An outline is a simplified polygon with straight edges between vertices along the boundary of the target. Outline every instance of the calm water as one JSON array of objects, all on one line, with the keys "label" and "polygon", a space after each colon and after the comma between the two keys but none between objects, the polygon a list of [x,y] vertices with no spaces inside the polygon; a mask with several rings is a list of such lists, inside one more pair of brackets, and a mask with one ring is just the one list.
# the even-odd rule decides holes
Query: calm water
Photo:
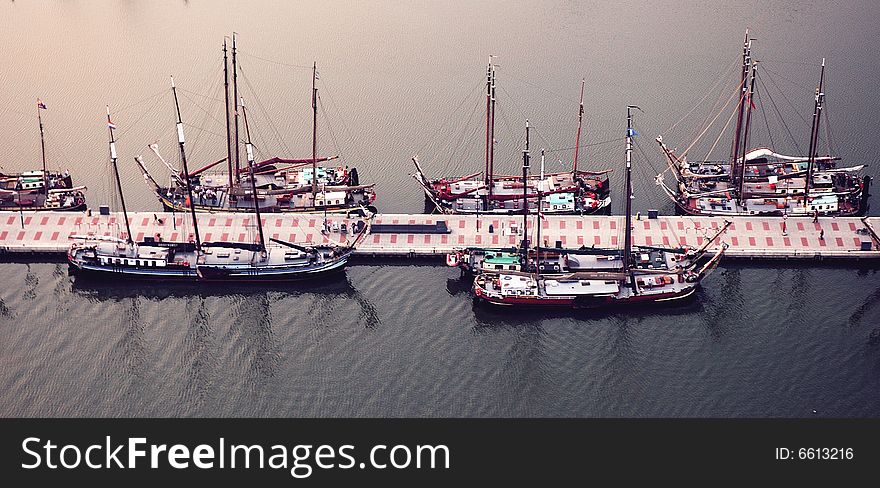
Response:
[{"label": "calm water", "polygon": [[[25,170],[40,165],[34,99],[44,99],[49,165],[69,169],[89,188],[90,203],[111,203],[103,110],[108,102],[115,113],[127,201],[133,209],[158,209],[131,159],[141,153],[158,176],[168,177],[145,145],[158,140],[165,157],[175,162],[170,74],[178,81],[192,160],[197,164],[223,157],[221,36],[239,33],[241,84],[261,157],[310,155],[310,65],[319,62],[321,154],[339,154],[377,186],[381,211],[420,212],[423,198],[408,174],[415,153],[431,174],[463,174],[481,168],[482,85],[487,54],[498,55],[498,168],[517,172],[526,117],[535,128],[532,147],[548,149],[548,169],[561,169],[572,155],[580,78],[587,79],[584,139],[583,165],[617,169],[612,182],[619,188],[625,104],[638,104],[645,112],[637,115],[636,208],[671,210],[651,181],[664,164],[651,139],[660,132],[672,147],[687,147],[724,87],[730,86],[744,28],[751,27],[766,94],[754,126],[754,141],[792,154],[805,150],[819,61],[828,58],[828,113],[832,128],[822,139],[849,164],[867,163],[875,176],[880,145],[869,129],[880,104],[876,95],[879,7],[873,3],[733,2],[587,2],[335,3],[167,1],[7,2],[0,4],[2,170]],[[880,280],[876,269],[726,264],[708,281],[695,302],[684,307],[617,314],[508,314],[474,308],[457,271],[440,266],[355,263],[342,279],[316,285],[243,289],[73,284],[63,263],[6,263],[0,305],[0,416],[880,416]],[[726,118],[691,153],[707,154]],[[712,155],[724,159],[730,138],[722,138]]]}]

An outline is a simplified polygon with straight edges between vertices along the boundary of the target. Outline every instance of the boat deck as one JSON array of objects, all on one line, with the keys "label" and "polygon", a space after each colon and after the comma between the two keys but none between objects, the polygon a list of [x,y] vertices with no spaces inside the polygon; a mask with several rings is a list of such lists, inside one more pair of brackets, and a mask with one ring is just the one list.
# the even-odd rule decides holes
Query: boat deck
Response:
[{"label": "boat deck", "polygon": [[[730,245],[725,257],[760,259],[880,259],[880,245],[876,231],[880,217],[820,217],[817,224],[811,218],[733,217],[731,227],[719,238]],[[356,251],[357,255],[408,257],[444,255],[454,249],[468,247],[512,247],[519,242],[522,217],[512,216],[436,215],[413,214],[378,214],[372,223],[397,225],[398,232],[368,235]],[[119,215],[90,215],[85,212],[0,212],[0,253],[66,253],[73,235],[124,236],[125,227]],[[568,247],[617,247],[622,245],[624,216],[546,216],[542,223],[541,240],[546,245]],[[665,216],[650,220],[644,217],[633,221],[633,241],[635,245],[671,247],[699,247],[725,220],[719,217]],[[323,215],[318,214],[270,215],[263,218],[265,236],[296,243],[344,243],[355,238],[352,234],[340,234],[338,224],[346,223],[349,230],[356,219],[328,215],[331,231],[322,234]],[[129,218],[134,240],[141,241],[148,237],[170,242],[186,242],[192,239],[192,228],[187,215],[156,212],[132,212]],[[202,241],[255,242],[258,238],[253,214],[216,213],[200,215],[199,223]],[[418,233],[426,225],[434,226],[439,221],[444,221],[450,233]],[[532,217],[529,223],[528,236],[534,240],[536,219]],[[414,225],[412,233],[407,232],[407,225]]]}]

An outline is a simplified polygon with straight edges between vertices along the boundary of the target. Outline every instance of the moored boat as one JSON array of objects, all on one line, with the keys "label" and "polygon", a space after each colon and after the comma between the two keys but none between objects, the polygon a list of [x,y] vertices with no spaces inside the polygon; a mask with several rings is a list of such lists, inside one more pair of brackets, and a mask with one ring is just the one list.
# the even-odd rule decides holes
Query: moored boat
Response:
[{"label": "moored boat", "polygon": [[[543,192],[547,198],[542,202],[540,211],[549,214],[588,214],[606,212],[610,209],[611,198],[608,175],[611,170],[597,171],[585,171],[578,168],[578,162],[583,114],[584,81],[582,81],[577,134],[571,171],[557,172],[531,176],[527,179],[514,175],[499,175],[495,173],[495,132],[496,80],[495,67],[490,56],[487,70],[486,91],[486,143],[484,171],[464,176],[431,179],[426,176],[417,157],[412,158],[416,172],[412,175],[424,192],[427,206],[441,213],[474,214],[519,214],[524,207],[530,212],[538,212],[537,186],[543,186]],[[522,201],[523,187],[528,190],[526,200]]]},{"label": "moored boat", "polygon": [[[240,164],[239,118],[240,110],[237,79],[238,69],[236,40],[233,35],[231,86],[226,41],[223,45],[226,143],[226,157],[192,171],[186,181],[181,172],[165,161],[155,143],[149,147],[171,172],[171,184],[161,184],[148,170],[142,159],[138,159],[139,166],[146,180],[165,210],[187,212],[191,205],[198,212],[252,212],[258,203],[264,213],[304,212],[309,213],[320,212],[364,215],[363,209],[372,207],[376,198],[374,184],[362,184],[357,169],[340,164],[332,164],[339,156],[319,157],[317,153],[317,125],[318,91],[316,84],[318,78],[316,64],[312,68],[312,156],[308,158],[290,158],[272,157],[256,163],[253,172]],[[250,191],[250,178],[254,178],[258,191],[255,196]],[[214,173],[213,169],[226,161],[226,172]],[[187,188],[191,184],[193,190],[191,199]]]},{"label": "moored boat", "polygon": [[844,167],[839,165],[840,157],[819,154],[820,136],[823,122],[827,126],[827,117],[822,117],[825,106],[825,59],[822,60],[819,82],[815,92],[808,153],[803,156],[788,156],[766,147],[749,149],[753,109],[757,108],[756,97],[758,61],[752,58],[751,41],[747,30],[743,47],[740,82],[713,122],[733,100],[738,99],[735,110],[728,121],[737,118],[729,161],[688,160],[687,153],[711,127],[711,122],[687,149],[679,154],[667,147],[661,135],[657,140],[674,180],[672,184],[666,183],[662,173],[655,179],[661,190],[675,203],[677,213],[692,215],[725,216],[769,215],[774,216],[849,216],[864,215],[867,211],[871,177],[860,173],[866,165]]},{"label": "moored boat", "polygon": [[41,112],[46,109],[46,105],[38,98],[37,103],[37,111],[40,136],[42,163],[42,168],[38,170],[31,170],[18,173],[0,171],[0,210],[55,211],[81,211],[86,209],[85,193],[88,189],[84,186],[74,186],[72,177],[68,171],[61,172],[48,170],[47,161],[44,128]]},{"label": "moored boat", "polygon": [[[727,226],[697,249],[685,250],[654,248],[633,249],[632,242],[631,180],[632,118],[630,105],[627,116],[626,179],[626,217],[623,249],[619,254],[606,250],[601,252],[617,258],[611,260],[614,264],[607,267],[574,260],[556,250],[548,250],[549,259],[543,258],[538,235],[538,246],[531,253],[525,224],[522,244],[520,248],[521,257],[517,260],[510,254],[499,256],[493,254],[479,264],[474,278],[473,293],[477,302],[503,306],[578,309],[677,301],[692,296],[700,284],[718,264],[727,246],[723,243],[713,252],[708,248]],[[524,173],[529,169],[529,157],[527,149],[523,156]]]}]

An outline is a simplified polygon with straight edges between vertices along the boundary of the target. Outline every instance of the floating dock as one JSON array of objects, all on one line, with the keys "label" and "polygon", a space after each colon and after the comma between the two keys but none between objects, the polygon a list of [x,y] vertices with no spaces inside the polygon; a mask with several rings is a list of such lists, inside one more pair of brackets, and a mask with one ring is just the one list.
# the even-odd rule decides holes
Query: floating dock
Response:
[{"label": "floating dock", "polygon": [[[719,238],[730,245],[725,257],[759,259],[880,259],[880,241],[875,230],[880,221],[877,217],[820,217],[816,223],[812,218],[734,217],[728,230]],[[522,216],[433,215],[419,214],[379,214],[372,221],[385,229],[366,237],[357,250],[358,255],[370,257],[426,257],[441,256],[453,250],[471,246],[486,247],[512,247],[522,239]],[[0,253],[65,253],[76,235],[125,237],[125,227],[120,214],[100,215],[76,212],[0,212]],[[543,245],[567,247],[621,247],[623,235],[624,216],[547,216],[541,220],[541,240]],[[633,220],[633,244],[638,245],[673,247],[699,247],[726,219],[720,217],[661,216],[653,219],[643,217]],[[265,236],[297,243],[343,243],[355,237],[350,233],[341,233],[343,223],[348,231],[359,219],[328,215],[328,231],[324,232],[324,217],[319,214],[271,214],[262,216]],[[194,239],[189,215],[157,212],[133,212],[128,219],[136,242],[149,238],[171,242],[186,242]],[[203,241],[254,242],[258,239],[254,216],[250,214],[217,213],[199,215],[199,229]],[[529,238],[535,242],[537,218],[531,217],[527,231]]]}]

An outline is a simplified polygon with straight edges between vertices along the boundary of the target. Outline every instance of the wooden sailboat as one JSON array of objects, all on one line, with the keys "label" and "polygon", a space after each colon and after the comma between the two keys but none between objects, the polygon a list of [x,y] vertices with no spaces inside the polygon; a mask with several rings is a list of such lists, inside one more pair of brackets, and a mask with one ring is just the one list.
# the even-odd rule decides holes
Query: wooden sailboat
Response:
[{"label": "wooden sailboat", "polygon": [[[194,233],[190,243],[168,243],[152,241],[137,243],[132,240],[118,169],[114,135],[108,107],[108,125],[110,129],[110,154],[127,232],[124,238],[73,236],[77,241],[69,248],[68,257],[71,271],[76,275],[137,279],[238,282],[243,281],[276,281],[297,280],[323,276],[343,269],[357,244],[369,233],[369,218],[359,231],[353,243],[344,246],[332,245],[301,246],[276,239],[270,239],[278,245],[266,245],[262,225],[259,205],[255,210],[259,239],[258,244],[218,242],[202,242],[198,228],[198,216],[194,206],[188,206]],[[174,82],[172,77],[172,90],[177,118],[178,140],[185,181],[190,181],[182,120]],[[253,151],[245,111],[246,146],[249,171],[254,172]],[[192,184],[186,188],[188,198],[192,199]],[[251,178],[251,191],[256,192],[255,179]]]},{"label": "wooden sailboat", "polygon": [[818,155],[819,138],[825,95],[825,60],[822,61],[820,78],[815,94],[808,155],[804,156],[786,156],[770,148],[749,149],[752,114],[755,104],[756,80],[759,62],[753,59],[751,47],[752,41],[747,30],[743,47],[740,81],[732,98],[737,97],[735,130],[729,161],[688,161],[686,151],[680,155],[666,146],[662,137],[656,138],[676,182],[670,186],[660,174],[655,181],[675,204],[679,213],[694,215],[775,215],[804,216],[827,215],[842,216],[863,215],[867,210],[871,177],[858,175],[865,166],[839,167],[839,157]]},{"label": "wooden sailboat", "polygon": [[85,193],[87,189],[85,186],[74,186],[71,175],[67,171],[63,172],[50,171],[47,164],[45,136],[41,112],[46,109],[46,105],[38,98],[37,106],[42,166],[40,170],[34,170],[17,173],[7,173],[0,170],[0,210],[57,211],[81,211],[86,209]]},{"label": "wooden sailboat", "polygon": [[[473,285],[473,292],[477,302],[505,306],[551,308],[590,308],[647,303],[661,303],[679,300],[692,296],[702,281],[718,264],[727,246],[722,243],[713,254],[707,249],[716,236],[698,249],[680,252],[658,248],[633,250],[632,241],[631,177],[632,159],[632,106],[627,107],[626,184],[626,216],[624,245],[620,258],[620,269],[609,270],[583,269],[570,266],[548,272],[546,256],[538,245],[534,254],[529,251],[529,243],[525,231],[521,247],[522,255],[520,270],[499,270],[484,266],[477,270]],[[523,171],[527,174],[529,167],[529,154],[527,148],[523,154]]]},{"label": "wooden sailboat", "polygon": [[[363,208],[372,206],[376,197],[374,185],[362,185],[356,168],[318,164],[337,160],[339,157],[318,157],[317,152],[317,124],[318,90],[316,84],[318,76],[315,63],[312,72],[312,157],[295,159],[275,157],[254,163],[253,173],[249,168],[241,168],[239,160],[239,115],[237,73],[237,49],[235,35],[232,39],[232,93],[234,97],[230,102],[230,76],[226,41],[223,45],[224,80],[226,115],[226,157],[190,173],[189,182],[193,185],[194,197],[190,202],[198,212],[253,212],[257,204],[263,212],[321,212],[363,215]],[[138,162],[142,172],[166,211],[188,211],[186,184],[178,172],[165,162],[158,151],[158,146],[154,145],[150,148],[172,171],[171,185],[162,185],[150,174],[142,160]],[[213,174],[208,171],[225,161],[227,169],[225,173]],[[258,190],[257,194],[251,193],[249,178],[254,178]]]},{"label": "wooden sailboat", "polygon": [[[195,238],[193,243],[168,243],[152,241],[138,243],[133,241],[117,164],[117,156],[113,126],[108,106],[107,117],[110,158],[120,199],[126,231],[124,238],[104,236],[73,236],[74,242],[68,250],[68,262],[71,273],[78,276],[117,279],[162,280],[195,281],[197,277],[195,265],[199,254],[200,242],[196,221],[194,217]],[[177,131],[183,163],[186,172],[185,144],[182,125],[178,111]],[[176,89],[172,77],[172,90]],[[177,103],[175,90],[175,104]]]},{"label": "wooden sailboat", "polygon": [[[538,184],[544,185],[546,198],[540,211],[550,214],[589,214],[609,211],[611,201],[608,174],[611,170],[598,172],[578,170],[578,161],[583,111],[584,82],[582,81],[575,152],[571,171],[542,175],[540,181],[535,175],[526,180],[513,176],[495,174],[495,132],[496,80],[495,66],[490,55],[487,71],[486,86],[486,142],[484,171],[464,176],[435,179],[426,178],[417,157],[412,158],[416,171],[413,176],[424,192],[427,205],[442,213],[479,214],[519,214],[524,204],[530,213],[538,210],[537,189]],[[520,196],[522,187],[528,189],[526,202],[521,202]]]},{"label": "wooden sailboat", "polygon": [[[230,245],[226,243],[206,245],[198,259],[196,269],[200,279],[210,281],[280,281],[308,279],[322,276],[343,270],[358,243],[369,233],[369,218],[364,228],[360,228],[354,241],[343,246],[330,244],[303,246],[277,239],[269,239],[273,244],[267,245],[263,231],[260,205],[254,207],[259,239],[258,245]],[[240,105],[244,116],[247,158],[252,193],[256,196],[257,190],[254,175],[254,154],[248,126],[246,109],[243,100]]]}]

